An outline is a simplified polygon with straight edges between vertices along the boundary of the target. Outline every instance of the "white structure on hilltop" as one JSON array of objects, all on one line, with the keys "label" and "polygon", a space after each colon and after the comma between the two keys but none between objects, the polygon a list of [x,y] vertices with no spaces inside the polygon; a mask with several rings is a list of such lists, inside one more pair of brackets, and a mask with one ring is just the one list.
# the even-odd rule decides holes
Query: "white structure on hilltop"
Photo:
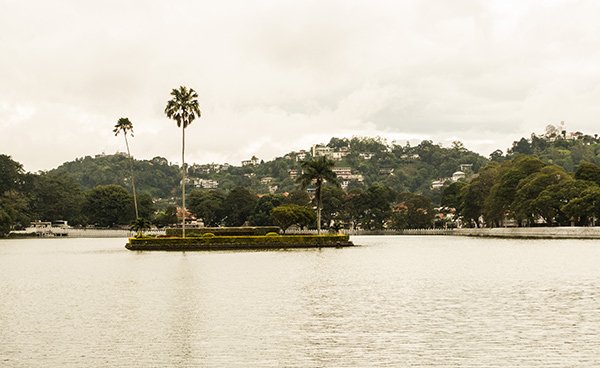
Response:
[{"label": "white structure on hilltop", "polygon": [[186,180],[187,183],[191,183],[194,187],[198,188],[209,189],[217,189],[219,184],[218,181],[210,179],[192,178],[187,177]]},{"label": "white structure on hilltop", "polygon": [[456,182],[460,180],[460,179],[464,179],[466,176],[467,175],[463,172],[461,171],[458,171],[454,172],[451,178],[452,182]]},{"label": "white structure on hilltop", "polygon": [[241,163],[243,167],[250,166],[255,166],[259,164],[260,162],[260,160],[255,156],[251,156],[253,157],[249,160],[245,160],[241,162]]},{"label": "white structure on hilltop", "polygon": [[271,177],[264,177],[260,179],[261,184],[268,185],[274,182],[275,178]]},{"label": "white structure on hilltop", "polygon": [[350,151],[348,147],[342,147],[336,150],[333,149],[325,145],[319,144],[317,145],[313,145],[311,149],[311,153],[313,157],[325,157],[332,160],[337,161],[341,160],[348,155]]},{"label": "white structure on hilltop", "polygon": [[432,181],[431,189],[440,189],[444,187],[448,183],[452,183],[457,182],[460,180],[464,180],[473,175],[472,168],[473,164],[459,164],[460,170],[453,173],[451,177],[442,178],[438,178],[437,180]]},{"label": "white structure on hilltop", "polygon": [[336,175],[342,189],[347,189],[351,181],[364,182],[364,177],[360,174],[353,174],[350,167],[336,167],[332,169],[332,170]]}]

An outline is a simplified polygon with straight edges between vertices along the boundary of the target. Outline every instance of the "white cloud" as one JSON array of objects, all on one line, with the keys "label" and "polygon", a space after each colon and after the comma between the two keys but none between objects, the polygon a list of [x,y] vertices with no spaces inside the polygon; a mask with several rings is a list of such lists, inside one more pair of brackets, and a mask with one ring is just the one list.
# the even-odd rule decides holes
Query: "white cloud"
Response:
[{"label": "white cloud", "polygon": [[137,157],[165,156],[172,161],[180,161],[180,131],[162,113],[171,88],[184,84],[197,89],[204,115],[189,128],[188,161],[236,163],[254,154],[266,160],[338,136],[381,134],[400,141],[425,138],[446,144],[458,138],[469,148],[487,154],[497,148],[505,150],[514,139],[541,131],[547,123],[565,120],[568,129],[596,133],[599,91],[600,25],[595,18],[600,8],[597,1],[499,1],[470,0],[442,1],[269,1],[106,1],[94,3],[67,0],[22,2],[4,1],[0,21],[0,118],[0,150],[23,163],[28,170],[49,169],[75,157],[122,150],[122,142],[111,134],[117,118],[127,116],[133,121],[136,134],[131,147]]}]

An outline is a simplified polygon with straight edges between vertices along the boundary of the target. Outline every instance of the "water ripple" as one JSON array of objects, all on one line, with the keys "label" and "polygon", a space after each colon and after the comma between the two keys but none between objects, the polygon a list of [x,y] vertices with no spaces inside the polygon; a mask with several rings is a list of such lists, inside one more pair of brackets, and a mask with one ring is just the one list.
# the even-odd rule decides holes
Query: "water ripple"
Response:
[{"label": "water ripple", "polygon": [[600,247],[585,241],[513,241],[436,237],[358,237],[353,240],[364,245],[354,249],[330,249],[295,252],[136,253],[123,250],[123,239],[81,239],[13,241],[0,241],[0,366],[15,367],[45,366],[180,367],[599,367],[600,359]]}]

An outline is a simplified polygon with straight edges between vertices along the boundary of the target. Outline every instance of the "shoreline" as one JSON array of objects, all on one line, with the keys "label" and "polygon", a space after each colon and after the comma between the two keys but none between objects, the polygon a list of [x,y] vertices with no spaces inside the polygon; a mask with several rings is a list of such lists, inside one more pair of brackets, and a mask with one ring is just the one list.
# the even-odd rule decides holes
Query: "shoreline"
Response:
[{"label": "shoreline", "polygon": [[600,239],[600,227],[506,227],[502,228],[470,228],[448,229],[417,229],[395,230],[365,231],[363,230],[343,232],[349,235],[355,235],[359,236],[366,235],[383,235],[426,236],[454,236],[477,237],[484,237],[516,239]]},{"label": "shoreline", "polygon": [[[526,239],[600,239],[600,227],[531,227],[527,228],[507,227],[505,228],[471,228],[449,229],[417,229],[395,230],[341,230],[341,234],[353,236],[398,236],[402,235],[423,236],[458,236]],[[114,229],[62,229],[55,234],[35,234],[30,231],[14,231],[7,239],[32,239],[47,238],[51,239],[63,237],[68,238],[129,238],[135,235],[133,231]],[[144,233],[150,235],[165,235],[165,230],[155,230]],[[313,231],[304,231],[298,234],[309,235]],[[288,232],[289,236],[295,232]]]}]

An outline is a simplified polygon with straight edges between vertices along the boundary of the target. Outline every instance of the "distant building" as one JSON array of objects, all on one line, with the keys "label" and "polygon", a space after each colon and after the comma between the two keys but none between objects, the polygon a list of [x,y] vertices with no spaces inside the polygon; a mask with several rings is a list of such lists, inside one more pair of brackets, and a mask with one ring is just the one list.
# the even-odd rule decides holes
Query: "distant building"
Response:
[{"label": "distant building", "polygon": [[439,189],[443,188],[446,182],[446,180],[434,180],[431,185],[431,188],[434,189]]},{"label": "distant building", "polygon": [[461,171],[465,173],[472,173],[473,169],[472,171],[473,164],[460,164],[460,168],[459,171]]},{"label": "distant building", "polygon": [[268,185],[272,183],[275,179],[272,177],[264,177],[260,179],[261,184]]},{"label": "distant building", "polygon": [[337,178],[344,180],[358,181],[361,182],[365,179],[364,178],[361,174],[353,174],[351,168],[349,167],[337,167],[332,169],[332,170],[335,174],[336,172]]},{"label": "distant building", "polygon": [[307,157],[308,154],[307,153],[305,150],[300,150],[302,151],[297,152],[295,156],[295,160],[298,162],[301,161],[305,161]]},{"label": "distant building", "polygon": [[328,157],[332,151],[333,150],[329,147],[322,145],[313,145],[311,149],[311,153],[313,157],[320,157],[325,156],[323,157]]},{"label": "distant building", "polygon": [[369,160],[375,155],[372,153],[361,153],[360,152],[359,157],[365,160]]},{"label": "distant building", "polygon": [[324,145],[320,144],[321,145],[313,145],[311,149],[311,153],[313,157],[325,157],[335,161],[339,161],[349,154],[349,147],[342,147],[336,150]]},{"label": "distant building", "polygon": [[255,166],[259,164],[260,162],[260,160],[255,156],[251,156],[253,157],[249,160],[245,160],[241,162],[243,167],[250,166]]},{"label": "distant building", "polygon": [[451,178],[452,182],[456,182],[460,180],[460,179],[464,179],[466,176],[466,174],[465,173],[461,171],[456,171],[458,172],[454,172]]},{"label": "distant building", "polygon": [[336,161],[340,161],[341,160],[348,155],[350,151],[348,147],[340,147],[339,149],[331,152],[330,154],[330,158]]},{"label": "distant building", "polygon": [[194,187],[198,188],[209,189],[217,189],[219,184],[218,181],[210,179],[206,179],[194,178],[190,179],[186,178],[188,183],[191,183]]},{"label": "distant building", "polygon": [[438,178],[437,180],[432,181],[431,189],[440,189],[444,187],[448,183],[453,183],[466,178],[471,178],[475,176],[472,172],[472,164],[460,164],[461,170],[454,172],[451,177],[442,178]]},{"label": "distant building", "polygon": [[299,173],[299,170],[295,169],[290,169],[292,170],[288,170],[290,171],[288,172],[291,179],[294,180],[298,177]]}]

